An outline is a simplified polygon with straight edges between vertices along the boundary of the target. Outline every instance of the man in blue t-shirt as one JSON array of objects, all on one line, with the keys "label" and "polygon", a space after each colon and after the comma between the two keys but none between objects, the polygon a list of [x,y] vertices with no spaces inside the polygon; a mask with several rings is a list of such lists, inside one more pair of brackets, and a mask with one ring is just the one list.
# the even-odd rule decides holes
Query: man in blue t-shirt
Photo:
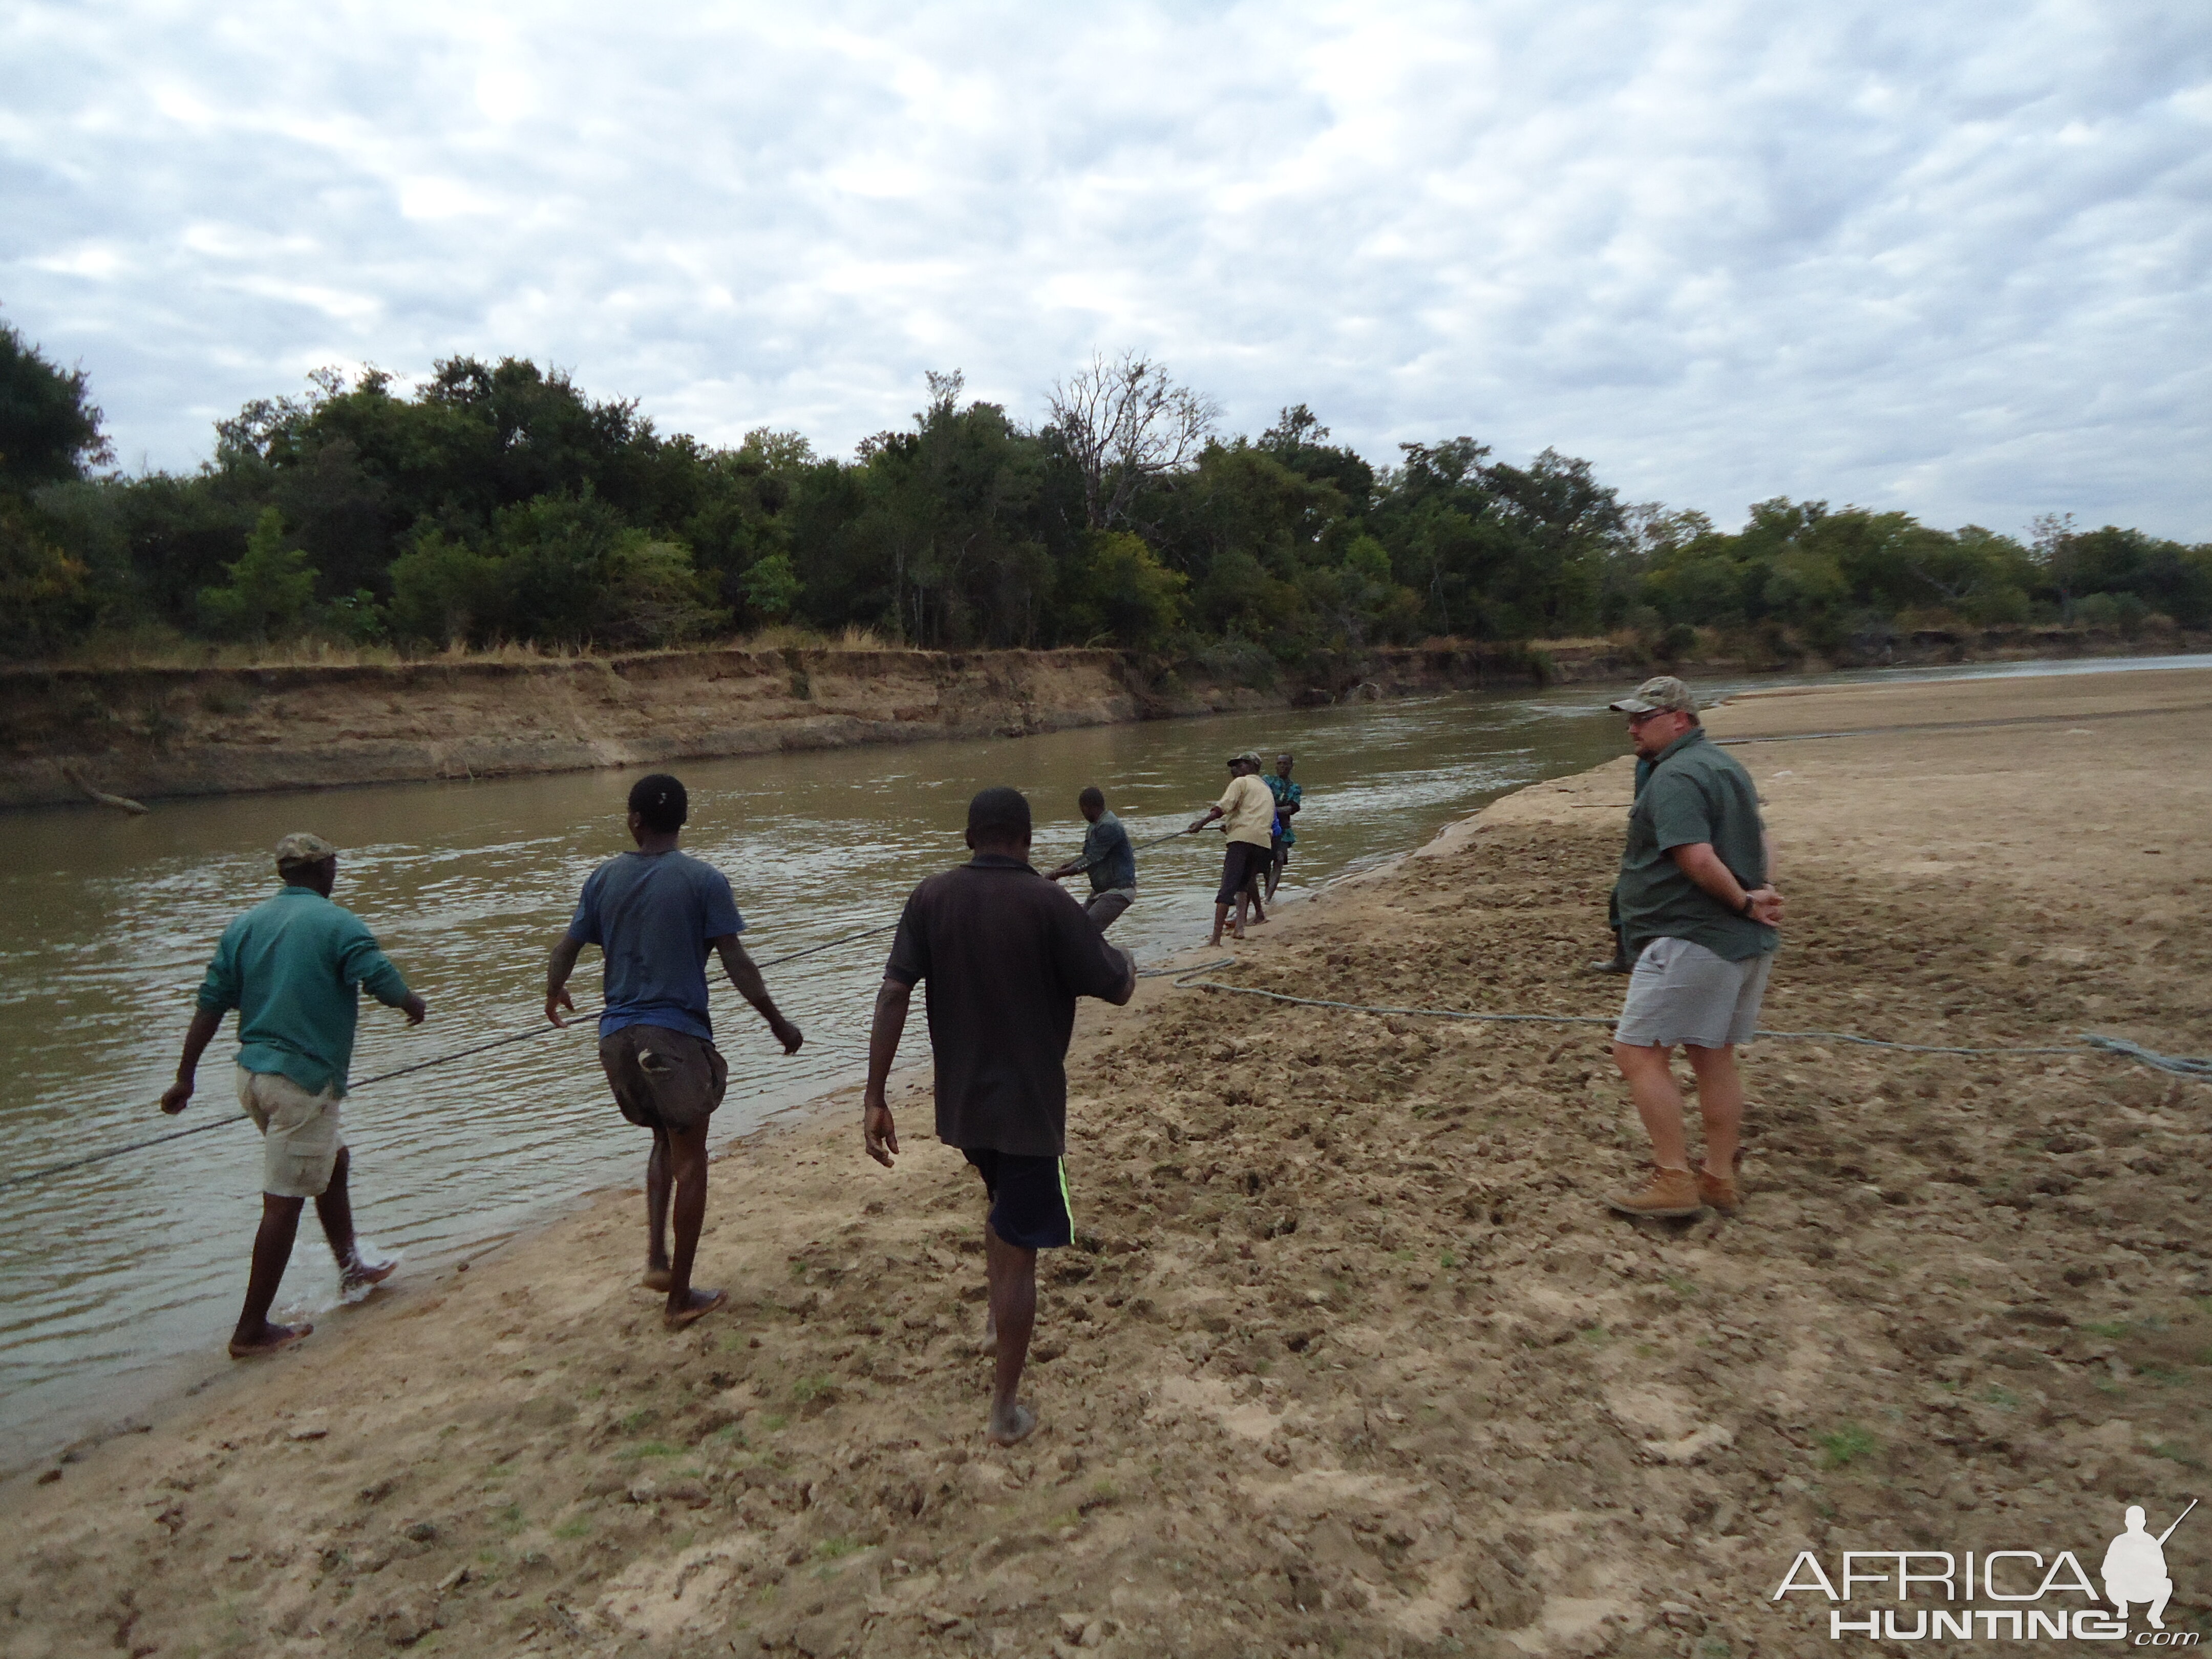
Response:
[{"label": "man in blue t-shirt", "polygon": [[[725,1291],[693,1289],[690,1279],[705,1206],[709,1121],[726,1091],[726,1066],[713,1042],[705,964],[710,951],[719,954],[732,982],[762,1016],[787,1055],[799,1051],[803,1034],[781,1014],[738,936],[744,927],[726,877],[677,848],[689,807],[685,787],[672,775],[656,774],[640,780],[629,794],[629,830],[638,847],[599,866],[586,880],[569,928],[551,952],[544,1006],[548,1020],[562,1026],[575,1005],[565,985],[585,945],[599,945],[604,952],[604,1006],[599,1020],[601,1062],[623,1117],[653,1132],[647,1172],[648,1259],[644,1286],[667,1292],[664,1323],[681,1329],[727,1300]],[[674,1247],[671,1252],[665,1237],[672,1213]]]}]

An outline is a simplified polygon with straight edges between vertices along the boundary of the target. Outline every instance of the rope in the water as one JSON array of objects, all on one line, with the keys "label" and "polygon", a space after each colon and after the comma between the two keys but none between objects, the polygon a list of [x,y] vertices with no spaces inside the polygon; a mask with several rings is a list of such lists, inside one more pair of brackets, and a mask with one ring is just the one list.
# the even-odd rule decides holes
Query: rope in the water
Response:
[{"label": "rope in the water", "polygon": [[[40,1168],[0,1180],[0,1192],[237,1122],[252,1121],[242,1113],[112,1148],[82,1158]],[[355,1091],[465,1058],[530,1040],[560,1028],[548,1023],[513,1032],[477,1044],[390,1070],[356,1082],[350,1087]],[[777,967],[896,929],[896,921],[867,928],[757,963],[763,969]],[[1185,829],[1135,844],[1136,848],[1149,848],[1194,832]],[[588,1013],[577,1016],[580,1021],[592,1017]],[[1158,969],[1143,976],[1158,976]]]},{"label": "rope in the water", "polygon": [[[103,1151],[84,1158],[41,1167],[0,1181],[0,1191],[107,1161],[124,1155],[251,1119],[241,1113]],[[352,1091],[540,1036],[547,1032],[564,1029],[545,1023],[362,1079],[350,1085]],[[818,945],[756,963],[761,969],[775,967],[892,930],[896,922],[861,930]],[[597,1011],[577,1015],[578,1023],[590,1019]]]},{"label": "rope in the water", "polygon": [[[2086,1050],[2111,1053],[2179,1076],[2212,1079],[2212,1060],[2166,1055],[2126,1039],[2083,1033],[2076,1043],[2056,1046],[2016,1045],[1976,1047],[1916,1044],[1841,1032],[1758,1030],[1753,1037],[1769,1040],[1823,1040],[1904,1052],[1969,1056],[2080,1055]],[[1615,1025],[1613,1017],[1509,1013],[1367,1005],[1333,1000],[1299,997],[1254,987],[1239,986],[1194,977],[1224,964],[1211,963],[1180,971],[1175,981],[1176,987],[1252,996],[1285,1004],[1376,1014],[1486,1023]]]}]

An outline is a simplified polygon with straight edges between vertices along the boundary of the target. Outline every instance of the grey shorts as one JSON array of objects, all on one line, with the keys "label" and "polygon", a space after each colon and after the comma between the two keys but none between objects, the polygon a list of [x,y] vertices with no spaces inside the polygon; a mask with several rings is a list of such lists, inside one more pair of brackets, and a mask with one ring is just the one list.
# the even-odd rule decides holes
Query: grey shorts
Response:
[{"label": "grey shorts", "polygon": [[1086,914],[1103,933],[1133,903],[1137,890],[1132,886],[1103,890],[1094,893],[1085,906]]},{"label": "grey shorts", "polygon": [[1747,1042],[1753,1034],[1774,957],[1771,952],[1740,961],[1729,961],[1703,945],[1677,938],[1662,938],[1649,944],[1636,960],[1614,1042],[1638,1047],[1691,1045],[1711,1049]]}]

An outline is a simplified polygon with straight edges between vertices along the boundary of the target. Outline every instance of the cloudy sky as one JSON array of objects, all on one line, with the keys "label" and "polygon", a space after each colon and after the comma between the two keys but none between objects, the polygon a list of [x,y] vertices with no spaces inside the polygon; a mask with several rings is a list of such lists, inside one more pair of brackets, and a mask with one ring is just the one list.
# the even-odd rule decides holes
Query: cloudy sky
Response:
[{"label": "cloudy sky", "polygon": [[1863,502],[2013,531],[2046,510],[2203,540],[2212,526],[2212,7],[2185,3],[1498,0],[1482,5],[791,5],[173,4],[15,3],[0,11],[0,315],[90,376],[127,466],[189,467],[210,452],[211,421],[325,364],[374,363],[408,379],[445,356],[520,354],[568,368],[594,394],[635,396],[661,427],[731,442],[756,424],[799,428],[831,451],[908,417],[933,368],[1032,420],[1051,381],[1100,349],[1150,352],[1253,432],[1297,400],[1378,462],[1402,441],[1470,433],[1516,459],[1547,445],[1588,458],[1630,498],[1702,507],[1733,526],[1748,501],[1778,494]]}]

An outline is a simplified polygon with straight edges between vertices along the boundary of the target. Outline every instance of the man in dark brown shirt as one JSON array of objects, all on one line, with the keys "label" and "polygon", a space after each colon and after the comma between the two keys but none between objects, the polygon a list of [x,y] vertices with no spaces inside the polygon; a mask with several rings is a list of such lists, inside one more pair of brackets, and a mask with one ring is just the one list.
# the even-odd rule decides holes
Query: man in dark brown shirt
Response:
[{"label": "man in dark brown shirt", "polygon": [[1036,1415],[1017,1399],[1035,1322],[1036,1251],[1073,1242],[1064,1160],[1066,1088],[1064,1065],[1079,995],[1125,1005],[1135,992],[1134,959],[1110,945],[1073,899],[1028,864],[1032,824],[1027,799],[1012,788],[990,787],[971,800],[965,840],[975,855],[969,863],[925,879],[907,901],[876,1003],[864,1105],[864,1140],[868,1155],[888,1169],[899,1148],[884,1090],[904,1029],[913,984],[924,979],[935,1070],[936,1130],[941,1142],[960,1148],[982,1176],[990,1205],[985,1231],[990,1326],[995,1335],[996,1370],[988,1434],[996,1444],[1014,1445],[1035,1430]]}]

